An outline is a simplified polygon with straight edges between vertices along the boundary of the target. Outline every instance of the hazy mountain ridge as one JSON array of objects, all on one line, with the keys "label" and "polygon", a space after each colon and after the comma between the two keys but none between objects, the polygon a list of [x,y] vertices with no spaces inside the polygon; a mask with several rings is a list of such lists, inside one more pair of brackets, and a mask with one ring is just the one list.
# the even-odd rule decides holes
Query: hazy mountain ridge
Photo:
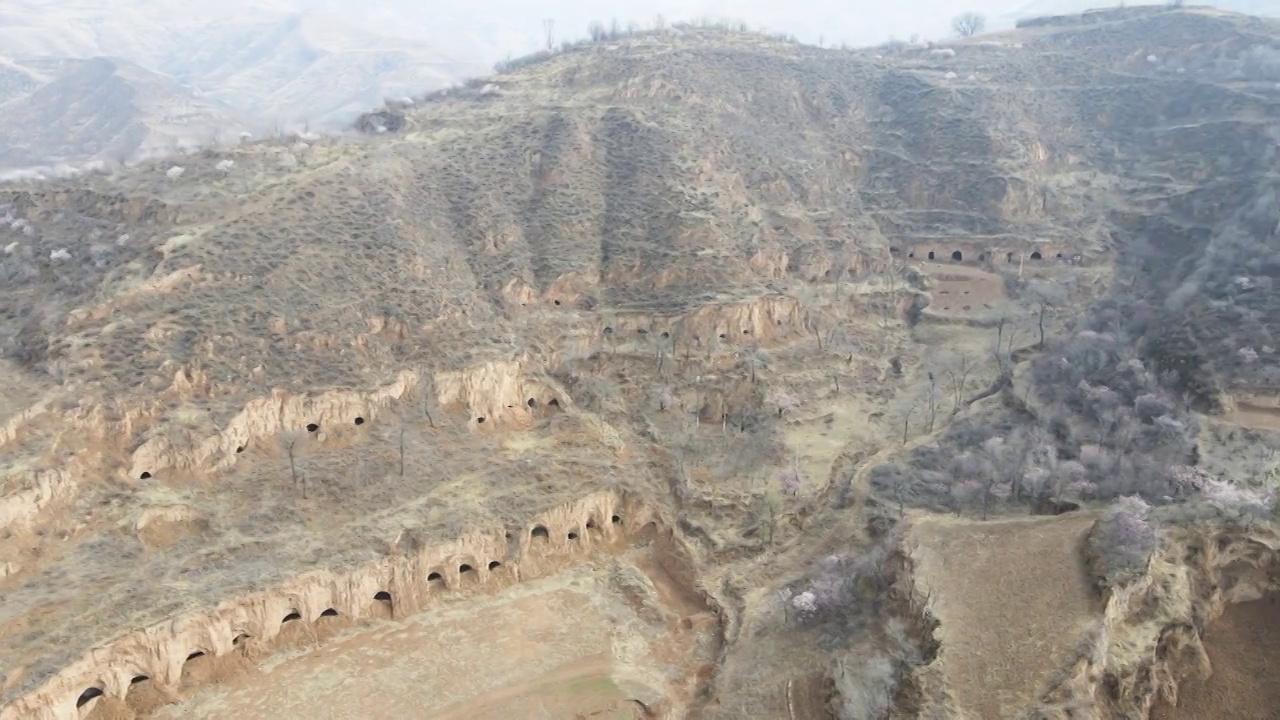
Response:
[{"label": "hazy mountain ridge", "polygon": [[0,149],[0,169],[94,161],[119,161],[143,152],[167,149],[183,142],[211,141],[214,132],[233,133],[244,127],[231,108],[211,100],[201,99],[172,79],[119,59],[96,58],[87,60],[63,60],[38,63],[35,69],[12,64],[14,77],[38,79],[43,75],[50,79],[0,104],[0,134],[9,140]]},{"label": "hazy mountain ridge", "polygon": [[[258,133],[282,125],[309,123],[314,127],[338,127],[383,98],[431,90],[485,69],[483,65],[459,65],[430,49],[426,43],[381,35],[322,12],[292,12],[288,7],[241,7],[233,3],[192,19],[185,7],[148,1],[105,10],[91,3],[74,5],[21,2],[0,8],[0,43],[9,57],[0,67],[0,123],[16,140],[0,157],[2,168],[85,162],[148,148],[144,138],[153,137],[158,145],[233,136],[247,126]],[[99,110],[63,96],[82,88],[91,72],[106,71],[105,62],[116,68],[106,87],[92,89]],[[111,88],[125,94],[121,99],[105,93]]]}]

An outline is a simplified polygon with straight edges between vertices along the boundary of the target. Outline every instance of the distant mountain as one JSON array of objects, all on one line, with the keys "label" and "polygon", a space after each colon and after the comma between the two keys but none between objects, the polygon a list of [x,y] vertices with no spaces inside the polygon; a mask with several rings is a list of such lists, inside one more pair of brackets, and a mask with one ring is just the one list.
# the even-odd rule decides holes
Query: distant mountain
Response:
[{"label": "distant mountain", "polygon": [[168,77],[118,59],[96,58],[87,60],[43,59],[21,65],[11,60],[0,61],[0,87],[5,88],[5,101],[0,104],[0,159],[0,170],[64,163],[77,164],[95,160],[118,161],[146,152],[170,148],[182,143],[208,143],[219,133],[226,140],[244,128],[235,111],[222,103],[193,96],[192,91]]},{"label": "distant mountain", "polygon": [[[0,46],[8,58],[0,61],[0,136],[18,139],[0,146],[0,164],[11,167],[21,163],[43,164],[116,154],[136,145],[139,150],[170,136],[205,135],[246,124],[257,130],[306,122],[317,128],[342,126],[388,97],[418,95],[490,69],[487,62],[456,62],[424,42],[372,32],[351,20],[284,0],[253,3],[231,0],[197,8],[170,0],[8,0],[0,5]],[[94,104],[77,101],[78,94],[94,98]]]},{"label": "distant mountain", "polygon": [[[1107,2],[1103,0],[1032,0],[1004,16],[1011,23],[1019,19],[1050,15],[1077,14],[1091,10],[1112,7],[1123,4],[1119,2]],[[1185,6],[1208,6],[1227,11],[1249,15],[1266,16],[1280,16],[1280,3],[1276,0],[1212,0],[1205,2],[1186,2]],[[1166,3],[1131,3],[1135,5],[1152,4],[1168,4]]]},{"label": "distant mountain", "polygon": [[486,72],[488,67],[479,63],[455,63],[426,49],[422,43],[373,34],[327,14],[309,13],[251,26],[237,21],[200,29],[200,41],[166,61],[167,71],[213,96],[258,117],[331,125],[345,122],[389,96],[418,95],[470,75]]}]

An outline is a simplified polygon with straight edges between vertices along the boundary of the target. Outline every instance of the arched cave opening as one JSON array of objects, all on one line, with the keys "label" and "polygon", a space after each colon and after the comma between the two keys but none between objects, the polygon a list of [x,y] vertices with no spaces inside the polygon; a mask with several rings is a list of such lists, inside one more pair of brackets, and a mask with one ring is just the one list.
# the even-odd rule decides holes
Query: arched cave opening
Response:
[{"label": "arched cave opening", "polygon": [[1059,253],[1056,254],[1056,259],[1061,259],[1063,258],[1063,254],[1059,252]]},{"label": "arched cave opening", "polygon": [[251,638],[250,634],[244,633],[239,633],[233,640],[233,646],[239,646],[245,641]]},{"label": "arched cave opening", "polygon": [[579,536],[578,532],[574,531],[570,531],[566,534],[569,540],[578,540]]},{"label": "arched cave opening", "polygon": [[539,525],[533,528],[530,533],[533,538],[549,539],[549,531],[545,526]]},{"label": "arched cave opening", "polygon": [[987,253],[983,252],[979,254],[978,259],[979,262],[982,262],[986,260],[986,254]]},{"label": "arched cave opening", "polygon": [[313,433],[318,431],[319,425],[315,423],[309,423],[305,426],[307,431]]},{"label": "arched cave opening", "polygon": [[720,333],[718,337],[721,339],[727,339],[727,334],[725,333]]},{"label": "arched cave opening", "polygon": [[553,303],[557,306],[561,305],[561,301],[559,300],[554,300]]},{"label": "arched cave opening", "polygon": [[613,334],[614,330],[611,326],[607,326],[603,329],[603,333],[607,335]]},{"label": "arched cave opening", "polygon": [[1032,260],[1041,260],[1042,256],[1039,251],[1035,251],[1031,253],[1030,258]]},{"label": "arched cave opening", "polygon": [[245,449],[245,446],[241,445],[236,448],[235,452],[238,454],[243,453]]},{"label": "arched cave opening", "polygon": [[354,420],[354,424],[358,426],[362,425],[365,423],[365,419],[362,417],[357,416]]},{"label": "arched cave opening", "polygon": [[641,328],[637,328],[636,333],[640,335],[647,335],[648,333],[649,332],[645,329]]},{"label": "arched cave opening", "polygon": [[282,625],[291,622],[296,621],[301,619],[301,614],[297,611],[293,611],[284,616],[281,622]]},{"label": "arched cave opening", "polygon": [[1006,261],[1011,264],[1014,260],[1014,254],[1013,252],[1010,252],[1006,253]]},{"label": "arched cave opening", "polygon": [[201,650],[197,650],[192,652],[187,656],[186,661],[190,661],[204,656],[205,652]]},{"label": "arched cave opening", "polygon": [[428,574],[427,579],[429,583],[437,583],[443,585],[444,581],[443,576],[438,572],[433,571]]},{"label": "arched cave opening", "polygon": [[493,571],[501,567],[501,562],[494,560],[488,563],[488,570]]},{"label": "arched cave opening", "polygon": [[374,596],[374,600],[380,602],[391,603],[392,597],[389,592],[384,590],[385,591],[378,591]]},{"label": "arched cave opening", "polygon": [[152,474],[148,471],[143,471],[139,476],[139,478],[144,480],[152,477]]},{"label": "arched cave opening", "polygon": [[901,249],[892,245],[889,249],[890,254],[896,256],[901,254]]},{"label": "arched cave opening", "polygon": [[611,522],[614,524],[621,524],[622,520],[621,516],[617,514],[613,514],[611,517]]},{"label": "arched cave opening", "polygon": [[537,401],[533,398],[529,398],[526,403],[529,408],[535,408],[537,405]]},{"label": "arched cave opening", "polygon": [[150,680],[150,676],[143,674],[133,676],[130,682],[130,685],[136,685],[146,681]]},{"label": "arched cave opening", "polygon": [[963,255],[961,250],[956,250],[951,253],[951,260],[959,262],[963,260]]},{"label": "arched cave opening", "polygon": [[557,398],[553,398],[549,400],[547,404],[550,406],[559,406],[559,402]]},{"label": "arched cave opening", "polygon": [[934,260],[935,258],[935,252],[933,251],[929,251],[927,255],[927,259],[930,260]]},{"label": "arched cave opening", "polygon": [[664,331],[661,335],[662,339],[667,339],[670,337],[670,333],[666,331]]},{"label": "arched cave opening", "polygon": [[328,617],[337,617],[340,613],[334,608],[328,608],[321,612],[320,616],[321,618]]},{"label": "arched cave opening", "polygon": [[96,686],[85,689],[77,699],[76,707],[81,708],[90,701],[104,695],[104,690],[101,688]]},{"label": "arched cave opening", "polygon": [[476,418],[477,425],[478,424],[483,424],[486,420],[486,418],[482,416]]},{"label": "arched cave opening", "polygon": [[473,571],[473,567],[469,564],[464,563],[459,565],[459,574],[464,575]]},{"label": "arched cave opening", "polygon": [[743,329],[742,332],[743,335],[750,335],[751,333],[752,332],[748,329]]},{"label": "arched cave opening", "polygon": [[594,518],[590,518],[586,521],[585,526],[588,530],[592,530],[597,528],[597,524]]}]

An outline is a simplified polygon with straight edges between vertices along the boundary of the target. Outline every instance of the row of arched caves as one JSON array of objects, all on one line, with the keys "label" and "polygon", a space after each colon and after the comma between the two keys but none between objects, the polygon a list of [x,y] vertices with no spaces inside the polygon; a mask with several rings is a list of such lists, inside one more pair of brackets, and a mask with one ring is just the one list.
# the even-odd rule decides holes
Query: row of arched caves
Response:
[{"label": "row of arched caves", "polygon": [[[305,430],[312,434],[318,433],[320,429],[320,424],[313,422],[305,425]],[[559,398],[552,397],[541,404],[551,407],[560,407]],[[531,410],[536,409],[540,404],[536,398],[531,397],[526,400],[527,407]],[[354,426],[363,426],[368,421],[362,416],[356,416],[353,421]],[[153,472],[144,469],[139,475],[139,479],[146,480],[153,477]],[[247,448],[247,444],[241,443],[235,449],[235,454],[242,454]],[[486,417],[480,416],[474,419],[478,425],[485,423]]]},{"label": "row of arched caves", "polygon": [[[940,259],[940,255],[945,255],[947,251],[923,250],[919,253],[923,259],[932,261]],[[1078,263],[1082,257],[1078,254],[1067,257],[1061,252],[1055,252],[1054,259]],[[964,262],[965,258],[963,250],[958,249],[950,251],[950,260],[954,262]],[[998,253],[979,252],[977,256],[977,263],[987,262],[989,257],[993,260],[998,257]],[[1041,261],[1046,255],[1037,249],[1026,256],[1026,260]],[[1020,259],[1018,253],[1011,251],[1004,253],[1006,263],[1012,263]],[[899,258],[902,254],[902,249],[897,247],[890,247],[890,254]],[[909,250],[905,256],[910,259],[917,259],[917,251]]]},{"label": "row of arched caves", "polygon": [[[305,429],[308,433],[315,434],[320,430],[320,424],[312,422],[305,425]],[[356,426],[361,426],[366,423],[366,419],[362,416],[358,416],[354,418],[353,423]],[[145,480],[154,476],[150,471],[141,471],[139,478]],[[244,443],[236,446],[235,452],[240,455],[248,448]]]},{"label": "row of arched caves", "polygon": [[[76,699],[76,709],[82,708],[91,701],[104,695],[106,691],[102,685],[94,685],[85,689]],[[438,567],[429,571],[426,576],[427,586],[449,589],[445,568]],[[457,566],[459,583],[479,582],[479,571],[470,563],[463,562]],[[378,590],[373,596],[374,601],[383,605],[386,617],[394,617],[394,598],[389,590]],[[552,536],[546,525],[536,524],[528,531],[530,542],[549,542]],[[300,611],[296,608],[291,610],[279,621],[282,628],[303,619]],[[313,622],[318,622],[328,618],[336,618],[342,615],[336,608],[330,607],[320,612]],[[253,636],[241,630],[232,640],[232,647],[240,647]],[[195,648],[187,656],[184,664],[209,655],[204,648]],[[500,560],[492,559],[486,563],[486,570],[491,573],[499,570],[504,566]],[[578,541],[581,537],[581,531],[576,526],[565,533],[567,541]],[[130,681],[130,687],[149,681],[150,677],[145,674],[135,674]],[[599,530],[599,525],[592,516],[583,523],[587,531]],[[623,520],[620,514],[611,514],[610,520],[613,525],[620,526]],[[511,539],[509,531],[506,538]]]}]

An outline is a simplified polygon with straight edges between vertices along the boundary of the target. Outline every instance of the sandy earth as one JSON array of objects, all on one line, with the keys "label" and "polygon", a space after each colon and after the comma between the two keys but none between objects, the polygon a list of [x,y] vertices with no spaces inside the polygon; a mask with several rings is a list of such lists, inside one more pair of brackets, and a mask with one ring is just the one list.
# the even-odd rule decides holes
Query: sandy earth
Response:
[{"label": "sandy earth", "polygon": [[483,720],[592,718],[619,719],[641,717],[634,696],[651,702],[663,692],[662,677],[679,677],[696,653],[686,633],[671,632],[682,612],[670,615],[609,588],[609,570],[584,565],[553,577],[514,586],[499,594],[426,611],[407,620],[358,630],[309,652],[268,656],[258,670],[195,691],[185,702],[163,708],[153,718],[196,718],[355,720],[422,718]]},{"label": "sandy earth", "polygon": [[1181,683],[1177,708],[1171,708],[1167,704],[1153,708],[1152,720],[1268,720],[1280,716],[1280,684],[1274,681],[1280,669],[1280,598],[1274,597],[1229,606],[1220,618],[1208,626],[1203,639],[1213,672],[1207,679],[1191,679]]},{"label": "sandy earth", "polygon": [[1229,422],[1247,428],[1266,431],[1280,431],[1280,411],[1272,408],[1241,404],[1233,411],[1227,414],[1224,418]]},{"label": "sandy earth", "polygon": [[941,624],[935,635],[941,642],[941,663],[959,708],[969,717],[991,720],[1014,717],[1039,694],[1050,677],[1067,663],[1078,640],[1101,611],[1082,562],[1081,545],[1095,518],[1090,513],[1074,513],[1052,518],[1021,518],[983,523],[941,516],[923,518],[912,530],[918,584],[932,596],[932,611]]}]

